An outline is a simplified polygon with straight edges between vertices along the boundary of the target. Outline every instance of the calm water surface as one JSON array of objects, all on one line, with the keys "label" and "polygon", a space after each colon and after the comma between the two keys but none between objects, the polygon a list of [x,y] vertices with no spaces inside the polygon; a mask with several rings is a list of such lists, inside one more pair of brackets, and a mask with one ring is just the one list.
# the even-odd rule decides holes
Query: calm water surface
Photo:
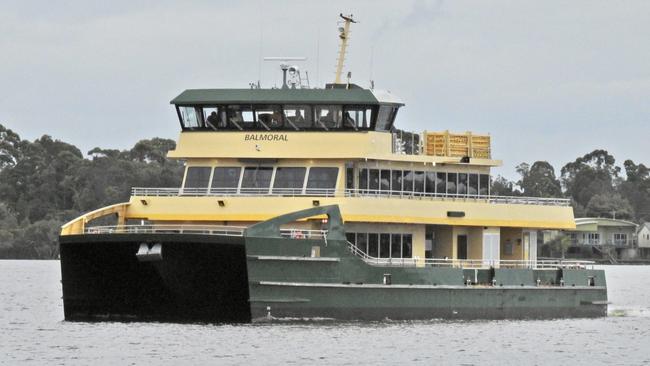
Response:
[{"label": "calm water surface", "polygon": [[339,323],[324,322],[241,325],[189,325],[150,323],[73,323],[63,321],[59,261],[0,261],[0,364],[61,364],[100,365],[269,364],[390,364],[535,365],[633,365],[650,364],[650,266],[606,266],[611,305],[608,318],[540,321],[483,321],[461,322],[437,321],[411,322]]}]

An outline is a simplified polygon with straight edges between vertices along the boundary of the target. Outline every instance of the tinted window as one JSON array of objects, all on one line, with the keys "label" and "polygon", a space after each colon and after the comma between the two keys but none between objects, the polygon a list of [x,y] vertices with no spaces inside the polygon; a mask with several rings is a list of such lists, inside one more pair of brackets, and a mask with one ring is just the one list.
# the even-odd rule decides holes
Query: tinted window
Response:
[{"label": "tinted window", "polygon": [[379,170],[375,169],[370,169],[369,172],[369,189],[371,192],[375,192],[380,189],[379,188]]},{"label": "tinted window", "polygon": [[246,167],[243,175],[241,187],[241,193],[267,193],[270,186],[271,179],[273,168],[269,167]]},{"label": "tinted window", "polygon": [[179,111],[184,128],[195,128],[200,127],[201,123],[200,114],[200,108],[192,107],[179,107]]},{"label": "tinted window", "polygon": [[413,192],[413,181],[414,181],[413,177],[414,175],[412,171],[403,171],[403,191],[406,192]]},{"label": "tinted window", "polygon": [[458,180],[457,193],[461,195],[463,195],[467,194],[468,175],[465,173],[459,173],[458,176]]},{"label": "tinted window", "polygon": [[221,108],[217,107],[203,107],[203,119],[207,128],[215,130],[225,128],[227,127],[226,122],[227,119],[225,111]]},{"label": "tinted window", "polygon": [[212,190],[210,191],[217,193],[236,193],[239,181],[241,168],[239,167],[215,167],[211,185]]},{"label": "tinted window", "polygon": [[388,130],[391,124],[391,120],[393,113],[393,107],[384,105],[379,107],[375,130],[378,131],[384,131]]},{"label": "tinted window", "polygon": [[366,233],[358,233],[356,237],[356,245],[358,249],[367,254],[368,253],[368,249],[367,245],[368,241]]},{"label": "tinted window", "polygon": [[372,233],[368,234],[368,251],[367,253],[369,256],[377,258],[378,257],[379,247],[379,236],[380,235]]},{"label": "tinted window", "polygon": [[316,190],[320,190],[324,189],[331,190],[335,189],[338,175],[338,168],[327,168],[315,167],[309,169],[309,175],[307,185],[308,191],[309,189]]},{"label": "tinted window", "polygon": [[331,106],[318,106],[315,108],[316,122],[316,127],[318,128],[331,129],[340,127],[341,118],[341,114],[342,110],[340,106],[329,105]]},{"label": "tinted window", "polygon": [[368,188],[368,169],[360,169],[359,174],[359,189],[362,190],[367,190]]},{"label": "tinted window", "polygon": [[382,233],[381,235],[380,233],[380,253],[379,253],[381,258],[389,258],[390,256],[390,234],[386,234]]},{"label": "tinted window", "polygon": [[411,258],[412,256],[412,235],[410,234],[404,234],[402,240],[402,257],[405,258]]},{"label": "tinted window", "polygon": [[228,126],[233,128],[240,129],[254,129],[254,117],[253,112],[251,106],[230,105],[227,110]]},{"label": "tinted window", "polygon": [[391,257],[394,258],[400,258],[401,256],[401,249],[402,244],[401,243],[401,239],[402,235],[398,234],[392,234],[391,237]]},{"label": "tinted window", "polygon": [[354,189],[354,169],[351,167],[347,167],[346,170],[346,189]]},{"label": "tinted window", "polygon": [[457,173],[447,173],[447,185],[446,189],[448,194],[456,194],[457,192]]},{"label": "tinted window", "polygon": [[402,171],[398,170],[394,170],[390,173],[392,174],[391,183],[391,191],[395,192],[395,193],[403,191],[402,190]]},{"label": "tinted window", "polygon": [[423,171],[418,171],[414,172],[414,192],[424,192],[425,174]]},{"label": "tinted window", "polygon": [[435,193],[436,185],[436,173],[434,172],[427,172],[426,175],[426,193]]},{"label": "tinted window", "polygon": [[286,123],[285,127],[289,128],[298,129],[307,129],[313,127],[313,117],[311,107],[306,105],[285,105],[283,109],[284,113],[284,119]]},{"label": "tinted window", "polygon": [[446,192],[446,173],[444,172],[437,172],[436,175],[436,184],[437,194],[445,194]]},{"label": "tinted window", "polygon": [[255,106],[255,118],[260,128],[268,130],[273,129],[278,129],[283,127],[282,115],[280,107],[273,105],[268,106]]},{"label": "tinted window", "polygon": [[371,111],[372,111],[370,107],[345,107],[343,115],[343,128],[348,129],[366,129],[370,126],[371,120]]},{"label": "tinted window", "polygon": [[302,192],[303,185],[306,172],[306,168],[298,167],[278,167],[276,170],[273,186],[273,193],[286,193],[297,194]]},{"label": "tinted window", "polygon": [[380,190],[385,191],[390,191],[391,174],[390,170],[381,170],[380,173]]},{"label": "tinted window", "polygon": [[188,167],[187,170],[184,188],[203,188],[207,189],[208,186],[211,169],[210,167]]},{"label": "tinted window", "polygon": [[485,196],[489,195],[489,187],[490,183],[489,180],[489,175],[485,174],[481,174],[479,177],[480,181],[479,182],[479,194]]},{"label": "tinted window", "polygon": [[478,193],[478,189],[479,181],[478,174],[471,174],[469,175],[468,194],[471,195],[477,195]]}]

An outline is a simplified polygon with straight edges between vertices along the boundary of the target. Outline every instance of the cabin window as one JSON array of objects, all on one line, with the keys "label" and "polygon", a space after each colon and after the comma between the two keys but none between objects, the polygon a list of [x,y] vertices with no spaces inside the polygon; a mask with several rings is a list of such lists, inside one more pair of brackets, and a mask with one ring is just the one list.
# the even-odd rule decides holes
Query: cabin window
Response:
[{"label": "cabin window", "polygon": [[273,193],[298,194],[302,193],[302,189],[304,184],[304,180],[306,173],[306,168],[300,167],[278,167],[276,170],[273,186]]},{"label": "cabin window", "polygon": [[241,130],[246,129],[253,129],[255,123],[253,111],[251,106],[236,105],[228,106],[227,112],[228,122],[228,126],[234,128]]},{"label": "cabin window", "polygon": [[446,190],[447,194],[456,194],[457,192],[457,173],[447,173],[447,185]]},{"label": "cabin window", "polygon": [[376,193],[379,189],[379,170],[377,169],[370,169],[369,172],[369,187],[368,187],[371,193]]},{"label": "cabin window", "polygon": [[478,174],[469,174],[468,195],[470,195],[474,196],[478,194],[479,178]]},{"label": "cabin window", "polygon": [[265,130],[278,129],[283,127],[282,119],[282,115],[281,110],[279,106],[255,106],[255,118],[259,126],[258,127]]},{"label": "cabin window", "polygon": [[426,172],[426,187],[425,192],[430,195],[435,194],[436,186],[436,172]]},{"label": "cabin window", "polygon": [[225,128],[226,126],[226,117],[225,112],[222,108],[216,107],[203,107],[203,119],[207,128],[215,130]]},{"label": "cabin window", "polygon": [[485,174],[480,174],[479,177],[479,195],[484,196],[490,195],[489,194],[490,179],[489,175]]},{"label": "cabin window", "polygon": [[316,122],[316,127],[328,130],[338,128],[340,127],[341,117],[341,106],[331,105],[324,106],[315,106]]},{"label": "cabin window", "polygon": [[403,191],[406,192],[413,192],[413,189],[414,175],[413,171],[403,171]]},{"label": "cabin window", "polygon": [[359,172],[359,188],[364,194],[368,187],[368,169],[360,169]]},{"label": "cabin window", "polygon": [[343,129],[352,129],[356,130],[361,129],[368,129],[371,123],[371,119],[372,109],[369,107],[355,107],[349,106],[345,107],[343,115]]},{"label": "cabin window", "polygon": [[402,257],[405,258],[411,258],[412,256],[412,235],[410,234],[404,234],[402,237]]},{"label": "cabin window", "polygon": [[379,257],[379,234],[373,233],[369,233],[368,236],[368,250],[367,254],[372,257],[377,258]]},{"label": "cabin window", "polygon": [[391,244],[391,252],[390,256],[393,258],[402,258],[402,252],[401,254],[402,246],[402,235],[398,234],[391,234],[390,241],[391,241],[390,246]]},{"label": "cabin window", "polygon": [[394,193],[401,193],[402,191],[402,171],[400,170],[392,170],[391,173],[391,191]]},{"label": "cabin window", "polygon": [[244,170],[241,186],[241,193],[268,193],[271,181],[273,171],[273,167],[246,167]]},{"label": "cabin window", "polygon": [[191,106],[183,106],[179,107],[179,111],[184,128],[191,128],[189,129],[197,128],[201,127],[201,121],[200,117],[201,113],[199,108]]},{"label": "cabin window", "polygon": [[307,105],[287,105],[283,107],[284,115],[284,119],[288,128],[292,128],[296,130],[304,129],[308,129],[312,127],[313,123],[313,119],[312,114],[311,107]]},{"label": "cabin window", "polygon": [[346,189],[353,190],[354,190],[354,168],[351,166],[347,166],[346,169]]},{"label": "cabin window", "polygon": [[444,195],[446,192],[446,182],[447,176],[446,178],[447,173],[445,172],[437,172],[436,175],[436,193],[440,195]]},{"label": "cabin window", "polygon": [[236,193],[240,177],[241,167],[216,167],[213,174],[211,186],[211,193]]},{"label": "cabin window", "polygon": [[389,258],[391,249],[390,248],[390,234],[384,233],[383,233],[379,235],[380,246],[379,253],[379,257],[382,258]]},{"label": "cabin window", "polygon": [[465,173],[459,173],[458,176],[458,180],[457,193],[460,195],[466,195],[467,193],[468,175]]},{"label": "cabin window", "polygon": [[380,190],[385,192],[390,190],[391,176],[391,171],[389,170],[381,170],[380,173]]},{"label": "cabin window", "polygon": [[425,172],[421,171],[415,171],[414,174],[414,192],[421,193],[423,193],[425,189]]},{"label": "cabin window", "polygon": [[357,233],[356,236],[356,245],[358,249],[364,253],[368,254],[368,240],[367,233]]},{"label": "cabin window", "polygon": [[346,240],[350,243],[351,243],[356,246],[356,234],[354,233],[348,233],[350,232],[346,233]]},{"label": "cabin window", "polygon": [[307,191],[316,192],[325,190],[325,193],[333,192],[336,187],[336,183],[338,176],[338,168],[322,167],[312,167],[309,171],[309,175],[307,183]]},{"label": "cabin window", "polygon": [[383,105],[379,107],[375,129],[377,131],[385,131],[389,130],[392,124],[392,121],[394,117],[394,111],[396,108],[387,105]]},{"label": "cabin window", "polygon": [[188,167],[187,169],[185,181],[184,188],[198,188],[207,189],[211,172],[211,167]]}]

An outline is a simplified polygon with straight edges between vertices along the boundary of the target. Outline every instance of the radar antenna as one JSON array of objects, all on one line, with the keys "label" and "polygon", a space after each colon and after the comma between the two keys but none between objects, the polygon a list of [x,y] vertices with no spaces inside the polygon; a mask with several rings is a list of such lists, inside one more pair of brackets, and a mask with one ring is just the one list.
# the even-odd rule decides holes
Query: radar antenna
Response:
[{"label": "radar antenna", "polygon": [[334,83],[337,84],[341,84],[341,76],[345,58],[346,51],[348,43],[350,31],[350,27],[351,23],[358,23],[353,18],[353,14],[347,15],[343,15],[341,12],[340,16],[344,21],[344,26],[339,28],[340,45]]},{"label": "radar antenna", "polygon": [[286,62],[293,61],[305,61],[308,59],[305,57],[264,57],[263,60],[266,61],[281,61],[280,67],[283,73],[283,82],[282,89],[288,89],[289,87],[287,80],[287,71],[291,79],[290,81],[292,89],[295,89],[297,85],[303,88],[302,80],[298,66],[292,65],[287,64]]}]

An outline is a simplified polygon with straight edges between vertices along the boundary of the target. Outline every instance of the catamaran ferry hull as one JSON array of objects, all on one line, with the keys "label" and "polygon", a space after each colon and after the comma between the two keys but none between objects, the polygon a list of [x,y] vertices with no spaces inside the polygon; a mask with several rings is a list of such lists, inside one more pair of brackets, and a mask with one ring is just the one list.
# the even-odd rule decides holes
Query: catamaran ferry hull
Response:
[{"label": "catamaran ferry hull", "polygon": [[[497,319],[595,317],[607,316],[607,296],[603,271],[582,269],[467,269],[448,267],[389,267],[372,265],[351,253],[345,240],[272,237],[268,235],[256,236],[253,231],[251,236],[206,235],[169,233],[161,234],[91,234],[62,236],[60,240],[64,311],[66,320],[137,320],[193,322],[246,322],[279,318],[328,318],[344,320],[463,319]],[[318,257],[308,254],[319,251]]]}]

